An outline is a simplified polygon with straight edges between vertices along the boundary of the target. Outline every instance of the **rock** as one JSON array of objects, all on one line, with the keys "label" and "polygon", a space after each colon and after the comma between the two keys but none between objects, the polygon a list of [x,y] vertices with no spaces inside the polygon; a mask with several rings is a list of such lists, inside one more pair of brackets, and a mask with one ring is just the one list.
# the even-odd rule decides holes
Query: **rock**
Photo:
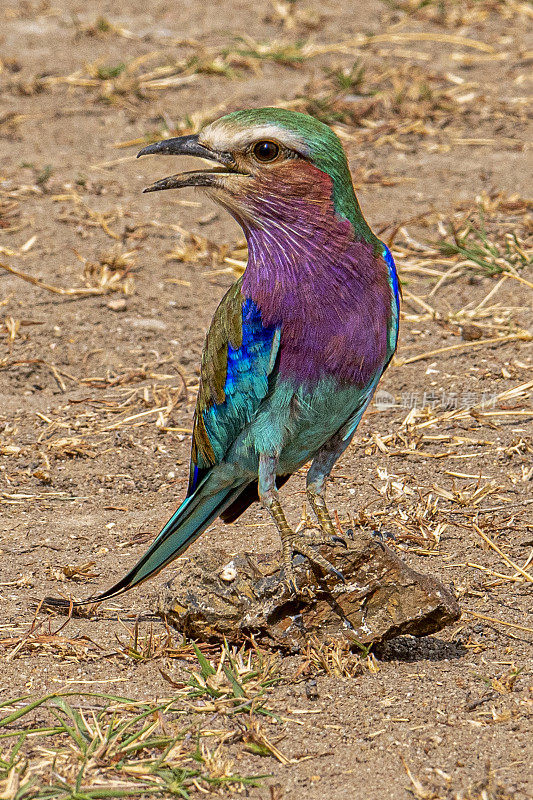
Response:
[{"label": "rock", "polygon": [[117,298],[110,300],[107,304],[107,308],[113,311],[117,312],[121,312],[127,310],[127,301],[123,298]]},{"label": "rock", "polygon": [[471,341],[478,340],[482,338],[484,333],[483,328],[477,325],[473,324],[466,324],[461,326],[461,335],[463,340],[467,341]]},{"label": "rock", "polygon": [[459,618],[460,608],[453,594],[437,579],[417,572],[409,567],[374,533],[362,530],[350,535],[348,548],[321,546],[320,551],[345,577],[345,584],[333,577],[324,575],[299,555],[294,562],[299,595],[291,594],[279,565],[279,554],[256,555],[249,553],[231,557],[219,550],[210,550],[184,562],[177,576],[166,585],[159,596],[158,613],[185,635],[202,640],[226,640],[238,645],[252,634],[259,644],[289,649],[300,648],[311,636],[323,642],[342,637],[364,645],[381,642],[399,635],[423,636],[436,632]]},{"label": "rock", "polygon": [[167,324],[162,320],[154,318],[127,318],[126,322],[131,324],[132,327],[155,332],[167,330]]}]

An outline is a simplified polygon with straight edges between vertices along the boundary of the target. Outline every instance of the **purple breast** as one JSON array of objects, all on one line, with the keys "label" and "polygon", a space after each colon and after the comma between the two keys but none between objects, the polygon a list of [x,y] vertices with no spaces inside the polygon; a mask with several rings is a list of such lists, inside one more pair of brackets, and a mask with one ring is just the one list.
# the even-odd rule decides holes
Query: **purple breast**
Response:
[{"label": "purple breast", "polygon": [[289,186],[284,193],[270,186],[248,196],[246,221],[240,220],[248,239],[249,259],[243,282],[243,294],[258,304],[264,325],[281,325],[280,362],[280,377],[298,383],[313,383],[325,376],[333,376],[342,384],[364,386],[383,365],[387,356],[387,334],[391,316],[391,292],[386,264],[370,242],[354,239],[352,223],[335,213],[331,197],[331,179],[319,170],[313,168],[326,182],[317,201],[316,180],[323,180],[315,175],[314,190],[301,197]]}]

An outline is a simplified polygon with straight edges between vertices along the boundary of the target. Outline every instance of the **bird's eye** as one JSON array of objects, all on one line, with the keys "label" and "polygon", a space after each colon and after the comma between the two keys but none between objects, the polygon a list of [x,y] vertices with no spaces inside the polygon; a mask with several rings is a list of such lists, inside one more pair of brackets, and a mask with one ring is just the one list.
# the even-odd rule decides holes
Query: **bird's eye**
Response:
[{"label": "bird's eye", "polygon": [[274,161],[279,156],[280,150],[279,145],[271,141],[261,141],[256,143],[253,149],[253,154],[258,161],[265,163]]}]

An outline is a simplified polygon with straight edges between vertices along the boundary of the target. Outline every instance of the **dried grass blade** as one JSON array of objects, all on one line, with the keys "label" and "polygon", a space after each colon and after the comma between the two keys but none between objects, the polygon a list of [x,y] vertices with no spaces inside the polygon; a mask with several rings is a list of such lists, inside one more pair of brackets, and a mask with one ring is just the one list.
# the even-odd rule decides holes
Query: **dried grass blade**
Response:
[{"label": "dried grass blade", "polygon": [[399,358],[395,359],[395,364],[399,367],[432,357],[437,354],[490,344],[501,344],[512,341],[533,341],[533,335],[523,331],[523,332],[500,337],[495,337],[467,342],[459,344],[440,348],[405,359]]},{"label": "dried grass blade", "polygon": [[88,288],[90,287],[70,288],[57,287],[46,283],[28,274],[18,270],[0,261],[0,267],[10,273],[31,284],[55,294],[63,296],[90,296],[106,294],[110,291],[110,287]]},{"label": "dried grass blade", "polygon": [[502,559],[518,573],[524,577],[529,582],[533,582],[533,577],[526,571],[509,558],[475,523],[471,524],[481,538],[496,552],[499,554]]},{"label": "dried grass blade", "polygon": [[468,609],[463,609],[463,613],[467,613],[477,618],[485,620],[491,622],[514,628],[519,630],[533,634],[533,628],[531,628],[517,624],[508,622],[489,616],[477,613]]}]

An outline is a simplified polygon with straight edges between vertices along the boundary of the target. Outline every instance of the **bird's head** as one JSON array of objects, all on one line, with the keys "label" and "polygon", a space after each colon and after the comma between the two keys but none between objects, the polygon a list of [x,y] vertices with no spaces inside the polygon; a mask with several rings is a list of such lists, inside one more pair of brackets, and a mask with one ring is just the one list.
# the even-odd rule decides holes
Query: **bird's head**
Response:
[{"label": "bird's head", "polygon": [[355,226],[364,222],[356,200],[346,159],[340,140],[328,126],[305,114],[276,108],[262,108],[238,111],[222,117],[208,125],[198,134],[169,139],[144,147],[138,155],[156,154],[197,156],[215,162],[216,166],[169,176],[150,185],[145,192],[184,187],[202,187],[218,202],[225,207],[246,227],[251,224],[264,225],[270,219],[281,220],[291,213],[291,204],[297,203],[299,213],[308,209],[310,215],[328,211],[349,220]]}]

